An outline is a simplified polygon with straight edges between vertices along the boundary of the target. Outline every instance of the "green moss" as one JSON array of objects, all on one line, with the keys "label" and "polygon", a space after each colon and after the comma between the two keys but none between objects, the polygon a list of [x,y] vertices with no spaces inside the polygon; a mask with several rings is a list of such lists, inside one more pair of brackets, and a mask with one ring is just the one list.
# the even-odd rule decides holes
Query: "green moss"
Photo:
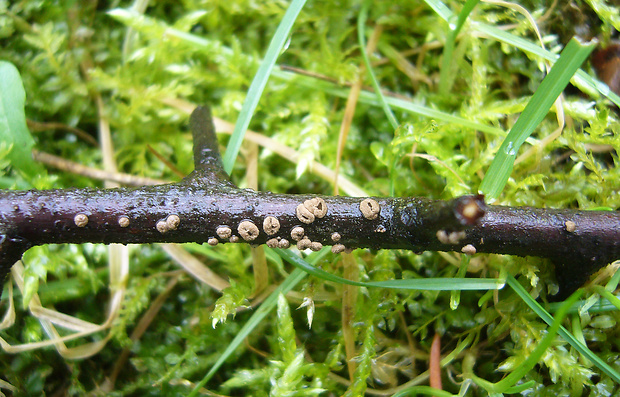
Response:
[{"label": "green moss", "polygon": [[[0,58],[17,66],[26,92],[26,118],[42,123],[61,123],[97,138],[100,116],[96,103],[99,96],[111,127],[118,170],[141,176],[178,180],[178,176],[148,150],[147,144],[185,173],[194,169],[187,113],[169,104],[172,100],[211,104],[215,115],[234,124],[287,4],[280,2],[224,1],[155,2],[141,15],[122,2],[116,11],[79,2],[0,1]],[[435,333],[441,334],[443,364],[452,374],[443,378],[445,392],[485,395],[467,376],[471,358],[476,377],[495,383],[518,370],[549,329],[526,301],[507,287],[500,291],[457,291],[461,278],[496,278],[507,272],[543,303],[557,289],[551,265],[538,259],[476,254],[468,263],[455,254],[360,250],[352,254],[362,282],[381,282],[397,279],[446,278],[442,291],[429,291],[360,287],[353,313],[357,371],[350,384],[341,323],[342,284],[313,275],[298,283],[293,294],[271,302],[276,310],[259,321],[204,387],[211,392],[250,395],[359,395],[369,388],[404,393],[409,381],[425,383],[431,339]],[[368,7],[364,34],[367,42],[379,23],[383,30],[369,59],[380,88],[404,100],[405,106],[386,95],[399,127],[395,130],[371,90],[359,99],[343,154],[340,172],[370,194],[446,198],[477,191],[503,141],[544,77],[541,55],[521,49],[538,45],[530,23],[519,12],[484,2],[475,7],[455,40],[448,83],[439,81],[451,14],[458,15],[463,2],[379,1]],[[97,356],[76,360],[64,359],[51,347],[14,354],[1,352],[0,377],[19,389],[16,395],[65,394],[78,395],[102,389],[124,347],[131,352],[109,395],[186,395],[202,379],[260,307],[231,314],[256,300],[250,250],[242,245],[198,246],[190,243],[185,248],[233,286],[220,293],[188,276],[181,277],[144,333],[136,342],[129,338],[141,318],[179,268],[158,246],[133,246],[122,308],[108,330],[67,343],[69,347],[113,336]],[[360,76],[368,88],[356,27],[362,4],[356,1],[307,2],[276,64],[309,71],[307,76],[276,68],[269,79],[248,126],[301,153],[299,163],[288,163],[268,148],[260,148],[258,174],[261,191],[333,194],[333,185],[312,173],[312,160],[335,168],[338,137],[350,84]],[[541,142],[559,127],[553,108],[518,152],[518,156],[533,148],[533,154],[517,163],[498,199],[502,204],[581,209],[620,208],[619,114],[602,95],[588,96],[571,87],[564,92],[565,129],[557,139],[542,147]],[[109,295],[108,252],[103,246],[42,246],[25,255],[25,301],[38,292],[46,306],[96,324],[105,320]],[[619,391],[613,377],[559,336],[521,380],[529,395],[612,395]],[[613,8],[597,1],[575,2],[578,11],[559,6],[549,11],[547,2],[529,1],[524,5],[537,19],[549,55],[559,53],[573,33],[599,35],[607,41],[618,21]],[[607,285],[611,276],[603,273],[586,291],[582,308],[563,322],[573,335],[587,344],[595,355],[615,369],[619,367],[619,313],[594,287]],[[102,168],[102,152],[66,127],[32,131],[35,148],[90,167]],[[102,182],[48,168],[33,179],[23,177],[6,144],[0,147],[0,183],[3,187],[38,188],[102,186]],[[44,328],[22,305],[16,290],[16,322],[0,333],[11,345],[48,340]],[[267,250],[270,289],[286,282],[295,269],[271,250]],[[341,277],[343,267],[339,257],[325,252],[316,266]],[[232,174],[233,182],[245,184],[246,152],[243,146]],[[491,37],[489,27],[511,25],[502,41]],[[308,325],[307,308],[290,310],[310,300],[315,305],[312,326]],[[7,310],[7,287],[0,308]],[[442,83],[451,88],[446,95],[438,89]],[[219,136],[223,148],[229,136]]]}]

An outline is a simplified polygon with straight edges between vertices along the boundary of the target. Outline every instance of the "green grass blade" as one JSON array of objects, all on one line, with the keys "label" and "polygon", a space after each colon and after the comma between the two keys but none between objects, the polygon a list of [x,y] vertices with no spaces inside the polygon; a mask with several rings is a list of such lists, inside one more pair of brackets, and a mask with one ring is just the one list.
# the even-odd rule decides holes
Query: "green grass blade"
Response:
[{"label": "green grass blade", "polygon": [[[501,29],[481,22],[475,22],[473,26],[475,30],[499,41],[515,47],[527,52],[541,57],[552,62],[556,61],[558,56],[532,42]],[[616,106],[620,107],[620,96],[611,91],[607,85],[590,76],[582,70],[578,70],[574,77],[576,85],[582,87],[588,92],[598,91],[598,92],[612,101]],[[425,0],[426,4],[435,11],[440,18],[449,23],[454,17],[454,13],[439,0]]]},{"label": "green grass blade", "polygon": [[[600,358],[570,333],[561,325],[557,332],[574,348],[589,360],[603,372],[612,378],[616,383],[620,383],[620,374]],[[538,302],[536,302],[516,279],[512,275],[507,275],[506,282],[533,311],[544,321],[549,325],[553,325],[554,319]]]},{"label": "green grass blade", "polygon": [[[297,268],[270,294],[254,313],[227,347],[210,370],[196,386],[188,396],[196,396],[199,391],[211,378],[234,351],[242,344],[244,340],[269,313],[276,307],[279,294],[285,294],[291,290],[302,280],[309,274],[301,269]],[[328,252],[317,252],[307,257],[308,265],[318,263]]]},{"label": "green grass blade", "polygon": [[220,51],[228,56],[233,56],[233,52],[230,48],[223,46],[218,42],[173,28],[161,21],[152,18],[138,12],[134,9],[115,8],[107,12],[108,15],[119,22],[149,37],[167,37],[176,39],[192,48],[207,52],[213,52]]},{"label": "green grass blade", "polygon": [[611,292],[615,291],[618,287],[618,285],[620,281],[620,271],[616,271],[612,276],[607,284],[606,283],[605,289]]},{"label": "green grass blade", "polygon": [[[588,301],[584,300],[579,301],[574,304],[569,310],[569,314],[578,314],[586,304],[589,306],[588,311],[590,313],[600,313],[620,310],[613,304],[607,300],[600,299],[595,303],[591,306],[588,305]],[[548,309],[549,313],[555,313],[559,309],[561,302],[554,302],[549,304]],[[620,299],[620,296],[616,296],[617,299]]]},{"label": "green grass blade", "polygon": [[206,384],[228,358],[243,342],[243,341],[254,329],[275,307],[277,303],[277,299],[280,293],[284,294],[288,292],[308,275],[300,269],[295,269],[269,296],[254,313],[248,321],[230,343],[210,370],[196,386],[188,396],[196,396],[201,388]]},{"label": "green grass blade", "polygon": [[396,393],[391,397],[400,397],[413,396],[424,395],[440,397],[451,397],[455,396],[451,393],[443,390],[438,389],[428,386],[415,386],[405,390]]},{"label": "green grass blade", "polygon": [[389,106],[382,92],[374,72],[367,53],[366,50],[366,43],[364,34],[369,4],[366,2],[359,13],[357,22],[358,40],[360,46],[360,50],[368,73],[371,79],[373,87],[381,105],[393,129],[396,130],[399,124],[395,116]]},{"label": "green grass blade", "polygon": [[[558,56],[532,42],[500,29],[477,21],[473,26],[475,30],[489,37],[522,50],[528,53],[535,55],[552,62],[557,62]],[[602,95],[611,100],[615,105],[620,107],[620,96],[611,91],[607,85],[588,75],[587,73],[580,69],[575,73],[574,80],[575,85],[579,87],[587,93],[591,93],[597,91]]]},{"label": "green grass blade", "polygon": [[473,10],[480,0],[467,0],[458,16],[456,24],[449,22],[448,26],[449,30],[444,47],[440,72],[439,91],[442,95],[447,95],[452,86],[454,79],[453,71],[455,68],[454,61],[452,56],[457,36],[469,15]]},{"label": "green grass blade", "polygon": [[[289,250],[274,249],[283,259],[300,269],[314,276],[322,279],[328,281],[362,287],[373,287],[397,289],[410,290],[436,290],[440,291],[449,290],[480,290],[499,289],[503,288],[505,282],[501,279],[483,279],[443,278],[403,279],[372,282],[362,282],[349,280],[326,272],[310,264],[302,258]],[[321,252],[328,253],[330,248],[325,247]]]},{"label": "green grass blade", "polygon": [[[385,99],[388,105],[395,109],[448,123],[459,125],[463,127],[484,132],[490,134],[500,136],[506,136],[505,131],[499,128],[473,121],[434,109],[416,104],[410,101],[398,98],[387,96]],[[295,81],[296,84],[322,91],[328,94],[343,98],[345,98],[349,95],[349,91],[340,87],[334,83],[300,75],[280,69],[281,70],[274,70],[273,76],[288,81]],[[359,102],[369,105],[380,107],[381,103],[377,98],[376,94],[368,91],[360,91]]]},{"label": "green grass blade", "polygon": [[[194,48],[205,51],[215,51],[216,48],[227,56],[232,56],[233,52],[230,48],[220,45],[208,39],[170,27],[164,25],[136,12],[123,9],[115,9],[108,12],[109,15],[118,21],[150,36],[163,36],[175,38]],[[465,119],[457,116],[416,104],[406,100],[390,97],[384,97],[388,106],[408,113],[419,115],[448,123],[459,125],[463,127],[481,131],[492,135],[505,136],[505,131],[499,128]],[[306,76],[296,74],[289,71],[283,70],[276,66],[271,72],[272,76],[285,81],[294,81],[298,84],[306,87],[319,90],[338,97],[345,98],[349,95],[349,91],[333,83]],[[376,94],[362,90],[359,100],[362,103],[373,106],[383,106]]]},{"label": "green grass blade", "polygon": [[425,3],[441,18],[448,23],[452,19],[454,15],[452,11],[442,2],[438,0],[425,0]]},{"label": "green grass blade", "polygon": [[508,180],[512,171],[513,165],[520,147],[533,132],[546,115],[553,104],[578,69],[594,48],[594,43],[583,44],[573,38],[562,52],[561,56],[541,83],[499,149],[482,182],[479,190],[491,199],[498,197]]},{"label": "green grass blade", "polygon": [[306,1],[307,0],[293,0],[288,8],[273,37],[270,43],[266,54],[249,88],[239,116],[229,142],[223,159],[223,163],[225,171],[230,174],[232,170],[246,131],[276,61],[286,42],[291,29]]},{"label": "green grass blade", "polygon": [[[567,314],[569,308],[578,298],[583,291],[577,291],[568,298],[561,306],[549,327],[545,336],[523,362],[501,380],[495,383],[482,379],[472,374],[472,379],[490,393],[507,393],[509,390],[514,391],[515,384],[534,368],[544,353],[553,342],[559,329],[561,326],[561,322]],[[517,390],[522,389],[518,385]]]},{"label": "green grass blade", "polygon": [[616,296],[612,294],[612,292],[603,287],[599,285],[596,285],[592,287],[594,287],[595,291],[608,300],[610,304],[614,306],[616,310],[620,311],[620,299]]},{"label": "green grass blade", "polygon": [[24,108],[25,104],[25,90],[19,73],[16,67],[11,63],[4,61],[0,61],[0,145],[4,145],[5,150],[12,146],[10,151],[7,156],[13,167],[21,172],[30,178],[35,177],[40,170],[34,161],[31,153],[34,141],[27,127]]}]

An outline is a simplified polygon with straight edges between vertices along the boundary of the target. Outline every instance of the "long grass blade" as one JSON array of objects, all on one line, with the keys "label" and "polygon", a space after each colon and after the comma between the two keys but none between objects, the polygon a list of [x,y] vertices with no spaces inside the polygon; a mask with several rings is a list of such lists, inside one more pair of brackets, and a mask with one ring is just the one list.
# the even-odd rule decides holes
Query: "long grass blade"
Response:
[{"label": "long grass blade", "polygon": [[[477,122],[424,106],[416,104],[408,100],[387,96],[386,95],[385,100],[390,107],[409,113],[414,114],[444,122],[487,133],[492,135],[505,136],[505,131],[499,128]],[[317,79],[299,75],[284,70],[274,71],[274,76],[289,81],[293,80],[299,85],[315,89],[319,89],[328,94],[343,98],[347,97],[348,91],[331,82],[318,80]],[[359,102],[369,105],[380,107],[381,103],[374,92],[360,91]]]},{"label": "long grass blade", "polygon": [[277,298],[280,293],[285,294],[306,277],[307,273],[299,269],[295,269],[284,282],[279,285],[260,306],[227,347],[209,371],[195,387],[188,396],[196,396],[201,388],[206,384],[228,358],[243,342],[243,341],[252,331],[275,307],[277,303]]},{"label": "long grass blade", "polygon": [[[560,326],[558,332],[563,339],[567,341],[570,345],[583,355],[602,371],[613,379],[616,383],[620,383],[620,374],[600,358],[587,347],[583,344],[562,326]],[[554,318],[537,302],[536,302],[516,279],[512,275],[507,275],[506,282],[533,311],[544,321],[550,326],[554,323]]]},{"label": "long grass blade", "polygon": [[547,114],[549,110],[559,95],[564,89],[572,77],[594,48],[594,43],[581,43],[573,38],[562,52],[560,57],[543,80],[509,133],[503,142],[489,168],[480,186],[479,190],[491,200],[498,197],[510,177],[519,148],[532,133]]},{"label": "long grass blade", "polygon": [[[476,31],[483,34],[488,37],[493,38],[503,43],[513,46],[531,54],[541,57],[554,63],[558,59],[557,55],[541,47],[530,41],[498,28],[481,22],[472,22],[472,30]],[[607,85],[588,75],[587,73],[580,69],[577,72],[574,77],[576,85],[588,93],[596,91],[610,100],[617,106],[620,107],[620,96],[610,90]],[[453,20],[454,14],[444,3],[439,0],[425,0],[428,6],[435,11],[440,18],[447,22]]]},{"label": "long grass blade", "polygon": [[[342,284],[352,285],[362,287],[373,287],[397,289],[412,290],[436,290],[440,291],[457,290],[477,290],[502,289],[505,283],[503,279],[492,279],[434,278],[390,280],[373,282],[362,282],[349,280],[324,271],[310,264],[294,253],[289,250],[274,249],[275,252],[288,262],[307,273],[324,280]],[[327,247],[320,252],[330,252]]]},{"label": "long grass blade", "polygon": [[362,50],[361,52],[367,72],[371,80],[373,87],[381,105],[393,129],[396,130],[399,124],[395,116],[389,106],[383,94],[371,65],[367,52],[363,50],[366,48],[366,42],[364,34],[369,4],[365,3],[358,16],[357,26],[358,30],[358,40],[360,47]]},{"label": "long grass blade", "polygon": [[306,1],[307,0],[293,0],[287,10],[274,35],[270,43],[266,54],[250,86],[232,135],[229,142],[223,159],[223,163],[225,171],[230,174],[232,170],[246,131],[247,130],[251,119],[277,59],[285,44],[292,27]]},{"label": "long grass blade", "polygon": [[448,24],[449,30],[444,47],[440,72],[439,91],[442,95],[447,95],[451,87],[454,80],[452,71],[456,68],[452,57],[457,36],[469,15],[473,10],[480,0],[467,0],[457,18],[456,24],[450,23]]},{"label": "long grass blade", "polygon": [[[493,38],[503,43],[513,46],[531,54],[535,55],[552,62],[556,62],[559,56],[543,48],[528,40],[522,38],[493,26],[478,22],[472,25],[473,30],[483,34],[488,37]],[[590,76],[580,68],[574,75],[574,84],[587,93],[592,93],[596,91],[610,100],[616,105],[620,107],[620,96],[611,91],[607,85]]]}]

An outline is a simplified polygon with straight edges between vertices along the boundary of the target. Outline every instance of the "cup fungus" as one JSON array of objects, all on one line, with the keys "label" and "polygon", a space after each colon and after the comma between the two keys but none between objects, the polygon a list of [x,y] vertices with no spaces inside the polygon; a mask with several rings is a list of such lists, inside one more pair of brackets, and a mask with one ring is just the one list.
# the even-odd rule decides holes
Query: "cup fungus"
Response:
[{"label": "cup fungus", "polygon": [[315,221],[315,216],[312,211],[307,208],[304,204],[299,204],[296,209],[296,215],[298,219],[302,222],[306,224],[310,224]]},{"label": "cup fungus", "polygon": [[327,211],[327,205],[323,198],[316,197],[311,199],[304,201],[304,207],[310,211],[316,218],[322,218],[326,215]]},{"label": "cup fungus", "polygon": [[332,246],[331,251],[335,254],[341,253],[341,252],[345,251],[345,246],[342,244],[336,244]]},{"label": "cup fungus", "polygon": [[216,229],[216,233],[220,239],[227,239],[231,237],[232,233],[232,231],[230,227],[226,226],[220,226]]},{"label": "cup fungus", "polygon": [[280,227],[280,223],[278,219],[272,216],[267,216],[264,220],[263,225],[263,229],[267,235],[273,235],[277,233],[279,231]]},{"label": "cup fungus", "polygon": [[247,220],[241,222],[238,227],[238,231],[241,237],[246,241],[252,241],[257,238],[259,234],[259,230],[257,226],[252,222]]},{"label": "cup fungus", "polygon": [[301,251],[306,250],[304,249],[310,248],[311,244],[311,241],[306,237],[303,238],[297,242],[297,248]]},{"label": "cup fungus", "polygon": [[130,221],[128,217],[124,216],[120,216],[118,220],[118,223],[121,228],[125,228],[129,226],[130,225]]},{"label": "cup fungus", "polygon": [[476,253],[476,249],[474,245],[470,244],[466,244],[468,245],[463,246],[461,250],[461,252],[467,255],[473,255]]},{"label": "cup fungus", "polygon": [[291,230],[291,238],[295,241],[300,241],[304,236],[305,232],[303,228],[299,226],[295,227]]},{"label": "cup fungus", "polygon": [[374,199],[368,198],[363,200],[360,204],[360,210],[365,218],[369,220],[373,220],[377,218],[379,214],[380,210],[380,206]]},{"label": "cup fungus", "polygon": [[74,220],[75,225],[79,227],[85,227],[88,223],[89,220],[87,215],[82,213],[78,213],[80,214],[75,215]]}]

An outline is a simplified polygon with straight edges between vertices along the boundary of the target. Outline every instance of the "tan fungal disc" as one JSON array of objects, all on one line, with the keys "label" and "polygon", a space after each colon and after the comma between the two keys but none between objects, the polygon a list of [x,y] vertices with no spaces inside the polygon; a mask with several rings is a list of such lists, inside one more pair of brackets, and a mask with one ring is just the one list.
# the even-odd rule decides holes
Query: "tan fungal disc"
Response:
[{"label": "tan fungal disc", "polygon": [[460,231],[458,232],[452,232],[448,235],[448,239],[450,244],[457,244],[466,237],[466,233],[464,231]]},{"label": "tan fungal disc", "polygon": [[231,237],[232,233],[232,230],[227,226],[221,226],[216,229],[216,233],[220,239],[227,239]]},{"label": "tan fungal disc", "polygon": [[284,249],[289,248],[290,244],[288,240],[284,239],[281,239],[278,243],[278,247]]},{"label": "tan fungal disc", "polygon": [[118,220],[119,226],[123,228],[125,228],[129,226],[130,225],[130,221],[128,217],[124,216],[121,216]]},{"label": "tan fungal disc", "polygon": [[304,202],[304,207],[310,211],[316,218],[322,218],[326,215],[327,211],[327,206],[325,201],[321,198],[315,197]]},{"label": "tan fungal disc", "polygon": [[180,219],[178,215],[172,214],[174,215],[169,215],[166,220],[166,224],[167,224],[169,230],[176,230],[180,223]]},{"label": "tan fungal disc", "polygon": [[312,251],[316,252],[321,250],[323,247],[322,243],[318,242],[311,242],[309,247]]},{"label": "tan fungal disc", "polygon": [[297,242],[297,248],[301,251],[311,247],[311,241],[306,237],[305,237]]},{"label": "tan fungal disc", "polygon": [[211,246],[216,246],[219,242],[217,238],[216,238],[213,237],[208,239],[208,244]]},{"label": "tan fungal disc", "polygon": [[444,230],[437,230],[436,236],[442,244],[457,244],[466,237],[466,233],[464,231],[452,232],[448,233]]},{"label": "tan fungal disc", "polygon": [[570,233],[574,232],[576,229],[576,223],[570,220],[565,222],[565,226],[566,230]]},{"label": "tan fungal disc", "polygon": [[88,224],[88,220],[89,220],[87,215],[82,213],[78,213],[80,214],[75,215],[74,220],[75,225],[79,227],[84,227]]},{"label": "tan fungal disc", "polygon": [[380,210],[380,206],[374,199],[368,198],[363,200],[360,204],[360,210],[366,219],[373,220],[377,218],[379,214]]},{"label": "tan fungal disc", "polygon": [[257,238],[259,234],[259,230],[257,226],[253,222],[249,221],[242,221],[238,227],[238,231],[241,237],[246,241],[252,241]]},{"label": "tan fungal disc", "polygon": [[333,232],[335,233],[332,233],[331,237],[332,241],[337,242],[341,239],[341,235],[337,232]]},{"label": "tan fungal disc", "polygon": [[277,248],[279,246],[278,241],[276,238],[273,238],[266,241],[266,245],[271,248]]},{"label": "tan fungal disc", "polygon": [[156,224],[156,228],[161,234],[166,233],[169,229],[166,221],[162,220],[159,220]]},{"label": "tan fungal disc", "polygon": [[476,247],[471,244],[466,244],[468,245],[463,246],[461,250],[464,254],[470,255],[474,255],[476,252]]},{"label": "tan fungal disc", "polygon": [[298,226],[296,227],[294,227],[291,232],[291,238],[295,241],[300,241],[303,237],[305,233],[304,229],[302,227]]},{"label": "tan fungal disc", "polygon": [[232,243],[237,243],[239,241],[239,237],[235,235],[232,235],[229,240]]},{"label": "tan fungal disc", "polygon": [[303,204],[299,204],[296,209],[296,215],[298,219],[302,222],[306,224],[308,224],[312,223],[315,219],[313,212],[312,212]]},{"label": "tan fungal disc", "polygon": [[436,236],[440,243],[441,242],[443,244],[448,244],[449,242],[449,240],[447,232],[444,230],[439,230],[436,232]]},{"label": "tan fungal disc", "polygon": [[336,244],[332,246],[331,251],[336,254],[340,253],[344,251],[345,251],[345,246],[342,244]]},{"label": "tan fungal disc", "polygon": [[263,225],[263,229],[267,235],[273,235],[277,233],[279,231],[280,227],[280,223],[278,219],[272,216],[269,216],[264,219]]}]

